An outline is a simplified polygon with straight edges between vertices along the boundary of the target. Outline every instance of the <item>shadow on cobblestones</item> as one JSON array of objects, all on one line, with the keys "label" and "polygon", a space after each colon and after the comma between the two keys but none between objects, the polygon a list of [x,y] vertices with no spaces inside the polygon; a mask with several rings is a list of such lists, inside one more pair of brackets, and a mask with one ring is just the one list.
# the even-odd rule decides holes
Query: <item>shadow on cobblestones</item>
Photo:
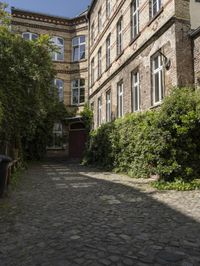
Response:
[{"label": "shadow on cobblestones", "polygon": [[[104,174],[96,170],[82,167],[77,164],[47,163],[32,166],[25,174],[20,185],[10,198],[5,199],[2,204],[6,204],[6,208],[0,208],[0,266],[32,266],[40,265],[45,266],[104,265],[112,265],[116,266],[127,265],[154,265],[183,266],[200,265],[200,233],[199,214],[193,218],[178,211],[159,200],[154,199],[149,193],[124,184],[120,176],[111,174],[115,177],[109,182],[109,173]],[[195,209],[199,202],[199,192],[194,192],[193,196],[189,198],[184,194],[186,198]],[[175,193],[169,192],[169,197]]]}]

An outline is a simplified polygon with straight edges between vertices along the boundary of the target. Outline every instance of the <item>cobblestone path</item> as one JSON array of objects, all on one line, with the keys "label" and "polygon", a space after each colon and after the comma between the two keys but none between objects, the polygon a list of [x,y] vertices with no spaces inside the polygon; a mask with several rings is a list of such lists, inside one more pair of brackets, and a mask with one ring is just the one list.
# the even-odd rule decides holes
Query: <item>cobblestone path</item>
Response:
[{"label": "cobblestone path", "polygon": [[117,266],[134,265],[138,266],[153,265],[183,266],[200,265],[200,191],[186,192],[158,192],[150,187],[147,180],[135,180],[127,177],[86,168],[74,164],[54,163],[48,162],[46,163],[33,165],[24,175],[15,191],[11,193],[10,197],[0,200],[0,266],[63,266],[88,265]]}]

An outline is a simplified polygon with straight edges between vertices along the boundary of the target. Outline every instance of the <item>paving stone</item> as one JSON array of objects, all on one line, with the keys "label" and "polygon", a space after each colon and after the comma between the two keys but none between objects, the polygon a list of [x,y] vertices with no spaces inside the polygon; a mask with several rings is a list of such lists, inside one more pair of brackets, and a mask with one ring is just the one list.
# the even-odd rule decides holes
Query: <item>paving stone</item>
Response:
[{"label": "paving stone", "polygon": [[66,162],[52,162],[34,164],[25,172],[16,189],[10,193],[9,197],[3,199],[0,203],[0,266],[69,266],[98,266],[124,266],[128,265],[139,266],[159,266],[164,265],[169,266],[200,266],[200,242],[198,237],[200,233],[200,191],[176,192],[170,191],[158,192],[149,185],[149,180],[145,179],[135,180],[123,175],[102,172],[93,168],[84,167],[77,164],[70,164]]}]

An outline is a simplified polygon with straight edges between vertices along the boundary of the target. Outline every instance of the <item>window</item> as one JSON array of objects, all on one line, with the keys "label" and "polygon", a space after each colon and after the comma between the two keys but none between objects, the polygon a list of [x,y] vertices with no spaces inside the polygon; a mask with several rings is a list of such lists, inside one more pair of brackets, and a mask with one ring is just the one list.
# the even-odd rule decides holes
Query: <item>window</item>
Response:
[{"label": "window", "polygon": [[98,100],[98,108],[97,112],[98,110],[97,115],[97,122],[98,126],[100,126],[102,122],[102,97],[99,97]]},{"label": "window", "polygon": [[111,91],[109,90],[106,94],[106,122],[110,122],[111,120]]},{"label": "window", "polygon": [[111,0],[106,0],[106,17],[109,18],[111,13]]},{"label": "window", "polygon": [[163,0],[151,0],[150,3],[150,13],[152,19],[157,13],[158,13],[161,8],[161,1]]},{"label": "window", "polygon": [[72,105],[79,105],[84,103],[85,99],[85,80],[83,79],[77,79],[72,81]]},{"label": "window", "polygon": [[98,13],[98,33],[100,33],[102,29],[102,14],[101,7]]},{"label": "window", "polygon": [[139,0],[133,0],[131,6],[131,38],[134,39],[139,33]]},{"label": "window", "polygon": [[81,59],[85,59],[85,36],[79,36],[74,38],[73,37],[72,44],[73,53],[72,56],[72,60],[73,62],[83,60]]},{"label": "window", "polygon": [[140,107],[140,90],[139,77],[139,73],[140,72],[136,71],[132,73],[132,108],[133,112],[139,111]]},{"label": "window", "polygon": [[106,40],[106,68],[108,68],[110,66],[111,62],[111,33]]},{"label": "window", "polygon": [[95,81],[94,77],[95,73],[94,62],[94,57],[91,62],[91,85],[94,84],[94,79]]},{"label": "window", "polygon": [[64,40],[62,38],[58,37],[53,37],[52,39],[52,43],[57,47],[58,51],[52,53],[52,60],[57,61],[63,61],[64,59]]},{"label": "window", "polygon": [[102,49],[100,48],[98,52],[98,78],[101,76],[102,72]]},{"label": "window", "polygon": [[118,117],[122,117],[124,113],[123,108],[124,108],[123,103],[123,81],[120,81],[117,86],[117,107]]},{"label": "window", "polygon": [[57,123],[54,123],[53,129],[52,136],[49,141],[48,146],[49,149],[59,149],[63,148],[63,127],[61,123],[59,122],[55,122]]},{"label": "window", "polygon": [[58,98],[60,102],[63,102],[64,100],[64,84],[63,80],[59,79],[55,79],[54,81],[54,85],[56,86],[58,94]]},{"label": "window", "polygon": [[152,59],[152,79],[153,91],[152,89],[153,95],[153,104],[155,104],[161,102],[164,96],[164,92],[163,75],[163,66],[162,57],[160,54],[156,54]]},{"label": "window", "polygon": [[24,32],[26,33],[22,33],[22,38],[26,40],[33,41],[37,40],[38,39],[38,35],[34,33],[28,32]]},{"label": "window", "polygon": [[117,24],[117,56],[119,56],[122,52],[122,18],[120,18]]},{"label": "window", "polygon": [[94,21],[91,27],[91,44],[94,44],[95,38],[94,24]]}]

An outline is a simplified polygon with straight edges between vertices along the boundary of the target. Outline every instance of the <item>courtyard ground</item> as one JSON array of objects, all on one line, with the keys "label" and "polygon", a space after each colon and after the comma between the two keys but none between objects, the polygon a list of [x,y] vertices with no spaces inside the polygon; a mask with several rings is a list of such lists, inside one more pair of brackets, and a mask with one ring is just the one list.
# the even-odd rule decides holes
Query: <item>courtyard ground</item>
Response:
[{"label": "courtyard ground", "polygon": [[152,265],[185,266],[200,265],[200,191],[177,192],[173,191],[162,192],[154,190],[149,184],[149,180],[139,179],[132,179],[126,176],[105,172],[71,163],[49,161],[32,165],[24,174],[16,190],[11,193],[9,197],[0,200],[0,266],[43,266],[108,265],[115,266],[134,265],[139,266]]}]

